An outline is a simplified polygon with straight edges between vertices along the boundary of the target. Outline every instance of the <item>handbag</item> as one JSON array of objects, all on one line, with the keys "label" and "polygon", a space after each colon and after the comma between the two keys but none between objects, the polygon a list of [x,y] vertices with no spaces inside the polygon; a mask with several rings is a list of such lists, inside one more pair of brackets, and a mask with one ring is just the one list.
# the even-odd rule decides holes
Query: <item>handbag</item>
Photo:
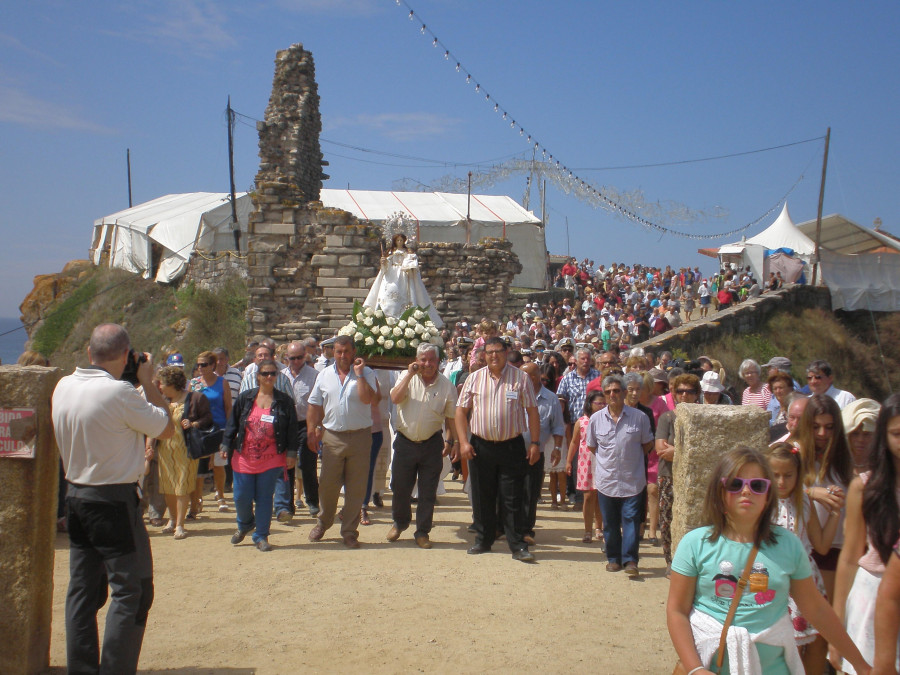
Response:
[{"label": "handbag", "polygon": [[[224,431],[214,424],[207,429],[200,429],[192,427],[188,429],[182,429],[188,456],[195,460],[211,455],[218,451],[224,437]],[[184,406],[183,419],[189,418],[192,392],[188,392]]]},{"label": "handbag", "polygon": [[[737,586],[724,623],[717,652],[716,669],[720,672],[722,667],[726,648],[727,632],[732,623],[741,597],[744,589],[748,583],[750,573],[758,551],[758,545],[754,544],[746,563],[745,567],[741,576],[737,582]],[[688,675],[689,671],[687,671],[679,659],[676,663],[671,675]]]}]

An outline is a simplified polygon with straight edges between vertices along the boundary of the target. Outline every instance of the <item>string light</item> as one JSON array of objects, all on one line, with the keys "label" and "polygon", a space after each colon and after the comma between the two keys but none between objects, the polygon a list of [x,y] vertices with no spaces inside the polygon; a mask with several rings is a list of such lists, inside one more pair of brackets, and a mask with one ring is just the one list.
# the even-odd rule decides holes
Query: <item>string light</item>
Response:
[{"label": "string light", "polygon": [[[557,182],[565,193],[574,192],[579,196],[618,213],[625,218],[634,222],[646,229],[691,239],[716,239],[742,232],[759,223],[777,208],[805,177],[800,176],[784,197],[764,214],[752,222],[728,232],[706,235],[682,232],[660,225],[626,208],[616,200],[606,196],[599,189],[582,179],[557,160],[553,164],[553,156],[540,142],[534,141],[533,146],[535,151],[541,150],[542,158],[546,160],[549,154],[552,170],[557,176]],[[423,22],[420,29],[421,34],[429,33],[433,39],[432,43],[436,48],[440,42],[437,37]],[[495,101],[493,108],[495,112],[501,112],[501,119],[506,121],[509,113]],[[409,10],[408,19],[413,20],[415,13],[406,0],[396,0],[398,5],[405,5]],[[515,120],[510,120],[510,128],[514,130],[518,127],[520,137],[526,137],[525,128],[516,124]],[[456,64],[455,68],[458,73],[462,70],[461,61],[454,59]],[[466,84],[471,83],[472,75],[466,69]],[[449,60],[452,54],[447,48],[444,52],[444,59]],[[480,83],[476,83],[474,90],[479,93],[481,89]],[[485,100],[491,101],[491,94],[485,91]],[[531,145],[532,135],[527,133],[527,142]],[[603,190],[611,191],[608,187]]]}]

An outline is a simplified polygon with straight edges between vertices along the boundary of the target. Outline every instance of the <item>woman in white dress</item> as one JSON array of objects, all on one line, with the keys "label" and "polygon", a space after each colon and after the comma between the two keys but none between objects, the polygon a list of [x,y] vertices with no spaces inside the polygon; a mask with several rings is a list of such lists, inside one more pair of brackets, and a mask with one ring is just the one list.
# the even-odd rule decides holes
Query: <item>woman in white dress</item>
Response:
[{"label": "woman in white dress", "polygon": [[390,251],[382,258],[380,270],[363,304],[374,309],[381,308],[388,316],[399,318],[405,310],[411,306],[426,307],[431,321],[438,327],[442,327],[443,323],[433,305],[421,278],[417,256],[406,248],[407,235],[399,233],[393,236]]}]

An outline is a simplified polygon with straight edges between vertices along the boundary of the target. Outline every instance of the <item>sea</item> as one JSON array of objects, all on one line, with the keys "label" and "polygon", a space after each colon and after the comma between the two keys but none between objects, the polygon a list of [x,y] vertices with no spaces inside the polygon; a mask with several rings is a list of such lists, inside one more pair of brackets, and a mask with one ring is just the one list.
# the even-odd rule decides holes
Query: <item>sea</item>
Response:
[{"label": "sea", "polygon": [[15,364],[18,358],[24,350],[24,344],[27,339],[27,334],[18,317],[14,318],[8,317],[0,317],[0,362],[5,365],[10,365]]}]

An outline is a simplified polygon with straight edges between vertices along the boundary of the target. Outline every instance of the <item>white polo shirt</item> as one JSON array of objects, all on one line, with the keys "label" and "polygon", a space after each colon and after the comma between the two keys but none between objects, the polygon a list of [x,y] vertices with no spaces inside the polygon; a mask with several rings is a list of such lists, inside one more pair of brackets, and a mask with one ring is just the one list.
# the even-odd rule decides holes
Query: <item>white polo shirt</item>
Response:
[{"label": "white polo shirt", "polygon": [[[357,378],[352,368],[341,384],[336,364],[332,363],[323,370],[318,377],[308,398],[308,403],[322,407],[324,411],[323,428],[333,432],[343,432],[363,429],[372,427],[371,405],[362,403],[359,397]],[[364,367],[363,376],[373,391],[378,388],[374,372],[368,367]]]},{"label": "white polo shirt", "polygon": [[167,411],[150,404],[130,383],[114,379],[107,371],[97,368],[76,368],[75,373],[59,380],[52,397],[52,417],[56,438],[68,481],[82,485],[103,485],[139,482],[144,472],[145,436],[156,437],[165,430],[169,420]]}]

